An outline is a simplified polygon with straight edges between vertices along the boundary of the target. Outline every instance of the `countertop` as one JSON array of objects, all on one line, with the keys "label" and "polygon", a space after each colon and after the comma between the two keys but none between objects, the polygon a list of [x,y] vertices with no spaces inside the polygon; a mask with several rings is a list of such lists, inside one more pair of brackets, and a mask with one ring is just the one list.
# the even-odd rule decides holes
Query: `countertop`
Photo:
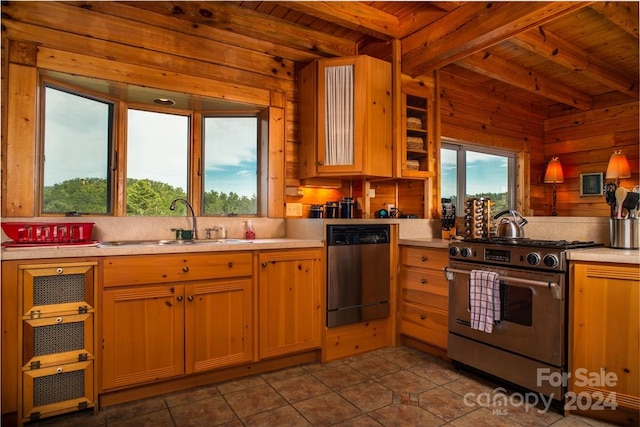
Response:
[{"label": "countertop", "polygon": [[447,240],[439,238],[399,238],[399,245],[416,246],[423,247],[436,248],[440,248],[444,249],[448,248],[450,241],[451,240]]},{"label": "countertop", "polygon": [[46,247],[12,248],[3,248],[1,254],[2,260],[42,259],[52,258],[95,257],[121,255],[134,255],[184,253],[211,252],[243,251],[252,250],[294,249],[303,248],[324,248],[324,242],[320,240],[315,240],[280,238],[271,238],[229,243],[220,243],[203,240],[195,244],[147,245],[102,246],[98,245],[90,246],[68,246]]},{"label": "countertop", "polygon": [[640,264],[640,250],[615,249],[608,247],[599,247],[595,248],[588,248],[577,250],[567,250],[567,258],[571,261],[603,262],[607,263]]}]

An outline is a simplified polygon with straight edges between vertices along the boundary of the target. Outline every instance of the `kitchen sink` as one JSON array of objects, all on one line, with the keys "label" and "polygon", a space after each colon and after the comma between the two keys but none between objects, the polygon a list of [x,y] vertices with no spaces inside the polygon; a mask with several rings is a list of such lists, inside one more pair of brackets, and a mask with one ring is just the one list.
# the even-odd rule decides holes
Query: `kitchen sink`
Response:
[{"label": "kitchen sink", "polygon": [[214,244],[222,244],[253,243],[250,241],[239,239],[227,239],[193,240],[166,240],[132,240],[110,241],[99,242],[101,247],[111,247],[134,246],[160,246],[173,245],[177,246],[182,245],[191,245]]}]

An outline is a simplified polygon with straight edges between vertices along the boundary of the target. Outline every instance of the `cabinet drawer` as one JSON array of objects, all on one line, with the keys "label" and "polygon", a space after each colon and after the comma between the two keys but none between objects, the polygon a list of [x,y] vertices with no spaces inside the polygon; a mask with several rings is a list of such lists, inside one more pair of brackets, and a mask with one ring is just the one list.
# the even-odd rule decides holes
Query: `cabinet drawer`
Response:
[{"label": "cabinet drawer", "polygon": [[447,347],[448,323],[448,316],[446,311],[407,303],[401,303],[401,310],[400,333],[410,336],[424,342],[446,349]]},{"label": "cabinet drawer", "polygon": [[400,272],[400,282],[404,299],[417,299],[414,301],[444,310],[448,310],[448,282],[440,271],[421,269],[403,268]]},{"label": "cabinet drawer", "polygon": [[40,368],[72,362],[93,359],[93,328],[94,314],[83,314],[24,320],[23,324],[22,363],[25,370],[33,366]]},{"label": "cabinet drawer", "polygon": [[422,268],[427,268],[440,271],[448,265],[448,252],[446,249],[426,248],[421,247],[403,246],[401,252],[401,263],[404,265]]},{"label": "cabinet drawer", "polygon": [[189,255],[161,255],[113,257],[105,259],[103,282],[104,287],[122,286],[144,284],[188,281],[218,278],[252,276],[252,253],[245,252],[243,253],[205,254]]},{"label": "cabinet drawer", "polygon": [[97,276],[94,266],[98,263],[83,264],[63,263],[65,264],[37,265],[28,265],[20,266],[21,273],[20,277],[23,297],[22,306],[22,313],[24,317],[36,318],[50,316],[56,316],[61,314],[84,313],[93,311],[95,306],[94,289]]},{"label": "cabinet drawer", "polygon": [[93,372],[94,366],[93,361],[84,361],[28,371],[23,372],[23,387],[22,418],[27,419],[36,414],[40,417],[78,410],[79,407],[93,407],[95,403]]}]

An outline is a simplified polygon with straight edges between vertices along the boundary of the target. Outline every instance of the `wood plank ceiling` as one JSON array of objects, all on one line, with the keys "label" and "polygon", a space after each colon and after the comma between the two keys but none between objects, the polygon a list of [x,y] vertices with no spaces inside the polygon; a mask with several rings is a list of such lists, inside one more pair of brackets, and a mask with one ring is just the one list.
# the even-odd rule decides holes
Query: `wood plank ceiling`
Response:
[{"label": "wood plank ceiling", "polygon": [[195,25],[207,25],[285,47],[288,58],[304,62],[314,58],[366,54],[388,60],[392,57],[392,39],[400,40],[402,72],[416,77],[438,69],[492,88],[497,91],[522,98],[550,111],[585,110],[639,99],[638,2],[435,2],[389,1],[359,2],[326,1],[176,2],[123,2],[132,6],[190,21]]}]

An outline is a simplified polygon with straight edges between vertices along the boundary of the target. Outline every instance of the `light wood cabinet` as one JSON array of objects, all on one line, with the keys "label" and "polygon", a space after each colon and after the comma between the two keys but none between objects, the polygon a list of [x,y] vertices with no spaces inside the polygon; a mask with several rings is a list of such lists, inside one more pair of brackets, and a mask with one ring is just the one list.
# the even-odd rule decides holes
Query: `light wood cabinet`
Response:
[{"label": "light wood cabinet", "polygon": [[402,114],[401,121],[402,133],[400,146],[401,150],[401,165],[399,177],[406,178],[425,178],[433,176],[434,172],[431,165],[432,159],[430,155],[434,149],[434,127],[432,111],[433,89],[425,87],[422,92],[412,92],[405,89],[402,93]]},{"label": "light wood cabinet", "polygon": [[[10,323],[5,323],[5,308],[11,313],[18,312],[18,340],[11,343],[10,348],[18,347],[20,371],[18,375],[17,394],[18,423],[35,420],[87,408],[96,407],[97,391],[95,384],[96,322],[97,262],[55,262],[57,263],[17,264],[17,300],[3,301],[3,335],[11,335]],[[3,342],[3,366],[4,361],[7,342]],[[3,288],[15,285],[3,281]],[[14,303],[15,307],[7,307],[5,303]],[[11,265],[10,269],[15,268],[10,264],[3,264],[3,268]]]},{"label": "light wood cabinet", "polygon": [[[393,171],[391,73],[391,64],[365,55],[359,56],[316,60],[301,71],[299,81],[299,134],[300,140],[298,173],[300,178],[363,176],[392,177]],[[332,81],[335,72],[340,74]]]},{"label": "light wood cabinet", "polygon": [[[614,399],[618,406],[617,410],[591,411],[591,415],[600,417],[604,416],[615,422],[639,424],[638,411],[640,411],[640,361],[639,357],[640,315],[640,269],[639,265],[579,262],[571,264],[570,370],[572,377],[569,383],[570,390],[581,398],[587,394],[591,402],[601,401],[601,397]],[[624,419],[618,419],[624,413]],[[590,376],[592,380],[584,380]]]},{"label": "light wood cabinet", "polygon": [[423,342],[443,349],[447,349],[448,321],[448,283],[442,269],[448,265],[448,254],[446,249],[409,246],[400,246],[400,311],[399,330],[400,334],[406,335]]},{"label": "light wood cabinet", "polygon": [[226,253],[221,254],[159,255],[148,257],[119,257],[107,258],[104,263],[103,332],[103,389],[110,389],[145,383],[179,375],[205,371],[252,360],[252,318],[252,253]]},{"label": "light wood cabinet", "polygon": [[261,253],[259,257],[259,280],[258,284],[259,294],[259,357],[264,358],[320,347],[320,341],[323,313],[323,291],[320,268],[322,256],[321,249],[305,250],[270,251]]}]

